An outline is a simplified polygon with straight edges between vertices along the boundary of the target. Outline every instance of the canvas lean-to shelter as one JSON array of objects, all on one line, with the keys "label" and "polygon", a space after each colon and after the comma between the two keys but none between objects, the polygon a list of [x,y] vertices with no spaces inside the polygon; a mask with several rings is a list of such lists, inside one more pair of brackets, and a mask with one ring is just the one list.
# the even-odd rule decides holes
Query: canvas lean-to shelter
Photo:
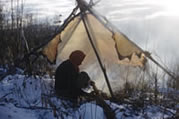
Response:
[{"label": "canvas lean-to shelter", "polygon": [[[85,67],[88,67],[87,71],[91,72],[91,75],[95,75],[100,80],[105,82],[108,88],[111,95],[113,96],[113,89],[110,83],[114,81],[110,79],[115,78],[119,78],[119,76],[122,76],[122,73],[116,73],[121,71],[117,69],[123,68],[123,72],[127,72],[125,67],[134,67],[133,69],[135,70],[131,76],[132,77],[137,73],[136,68],[140,69],[144,68],[148,59],[152,60],[155,63],[171,76],[174,78],[168,71],[152,58],[148,52],[144,51],[134,43],[130,40],[122,33],[113,26],[106,18],[102,16],[93,9],[91,5],[87,4],[84,0],[77,0],[77,6],[72,12],[69,17],[65,20],[63,25],[62,25],[58,34],[50,41],[43,47],[42,52],[52,64],[53,63],[60,62],[68,58],[70,53],[75,50],[81,50],[85,52],[86,56],[82,69],[85,69]],[[113,70],[108,70],[109,67]]]}]

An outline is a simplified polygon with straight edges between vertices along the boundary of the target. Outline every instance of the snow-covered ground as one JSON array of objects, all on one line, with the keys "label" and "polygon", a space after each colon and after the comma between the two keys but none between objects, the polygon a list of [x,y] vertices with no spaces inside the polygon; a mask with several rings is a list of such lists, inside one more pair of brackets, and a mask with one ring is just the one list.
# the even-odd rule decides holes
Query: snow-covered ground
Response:
[{"label": "snow-covered ground", "polygon": [[[7,75],[4,79],[0,81],[0,119],[59,119],[63,118],[68,119],[106,119],[105,114],[100,106],[96,105],[95,101],[89,102],[83,102],[82,104],[75,106],[70,102],[58,98],[54,95],[53,88],[53,80],[47,76],[40,77],[38,76],[28,76],[24,75],[22,70],[17,69],[17,73],[13,75]],[[165,119],[173,116],[177,112],[173,109],[166,109],[168,108],[163,109],[161,106],[149,105],[142,109],[135,109],[129,104],[119,104],[113,103],[109,101],[106,101],[111,107],[114,111],[117,119]],[[7,71],[0,67],[0,76]]]}]

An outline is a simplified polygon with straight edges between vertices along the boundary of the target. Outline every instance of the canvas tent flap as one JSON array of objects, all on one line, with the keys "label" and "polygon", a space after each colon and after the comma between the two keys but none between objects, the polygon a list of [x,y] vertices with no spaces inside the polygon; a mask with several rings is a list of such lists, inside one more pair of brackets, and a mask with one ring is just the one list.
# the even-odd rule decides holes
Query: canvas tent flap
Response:
[{"label": "canvas tent flap", "polygon": [[52,39],[43,50],[42,52],[47,58],[51,63],[54,63],[56,59],[57,53],[58,44],[61,42],[61,35],[59,34],[55,36],[56,37]]},{"label": "canvas tent flap", "polygon": [[47,57],[48,61],[52,62],[50,63],[55,63],[56,60],[59,53],[58,50],[59,52],[59,46],[61,51],[62,50],[68,41],[71,36],[78,25],[80,21],[80,19],[81,18],[77,17],[69,23],[62,32],[58,34],[44,47],[42,51],[43,55],[45,55]]},{"label": "canvas tent flap", "polygon": [[120,61],[118,61],[122,64],[128,64],[130,65],[143,67],[147,61],[146,57],[145,56],[145,55],[141,49],[132,42],[124,35],[122,33],[116,32],[115,32],[112,37],[113,37],[114,41],[115,41],[115,45],[118,55]]},{"label": "canvas tent flap", "polygon": [[134,52],[139,55],[140,55],[142,51],[132,43],[123,35],[119,33],[114,33],[113,36],[114,41],[115,39],[117,50],[120,56],[119,57],[121,60],[126,57],[131,57]]}]

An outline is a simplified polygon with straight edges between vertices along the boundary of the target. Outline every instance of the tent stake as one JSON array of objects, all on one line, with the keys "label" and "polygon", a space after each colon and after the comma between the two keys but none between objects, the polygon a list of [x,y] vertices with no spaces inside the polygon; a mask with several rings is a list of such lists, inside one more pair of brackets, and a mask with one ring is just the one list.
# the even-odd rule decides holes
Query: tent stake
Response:
[{"label": "tent stake", "polygon": [[105,69],[103,65],[99,55],[96,49],[91,37],[89,31],[87,27],[86,21],[84,19],[84,15],[81,9],[80,7],[80,9],[82,13],[81,16],[82,14],[82,20],[85,27],[86,33],[87,31],[88,38],[91,44],[96,56],[100,66],[105,78],[109,91],[112,97],[113,99],[114,97],[114,96],[110,83]]}]

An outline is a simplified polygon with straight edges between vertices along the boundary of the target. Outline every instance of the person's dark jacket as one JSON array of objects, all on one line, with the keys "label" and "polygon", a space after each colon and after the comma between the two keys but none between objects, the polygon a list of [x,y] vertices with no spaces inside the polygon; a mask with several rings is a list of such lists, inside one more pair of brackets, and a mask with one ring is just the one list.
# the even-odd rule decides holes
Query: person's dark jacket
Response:
[{"label": "person's dark jacket", "polygon": [[71,62],[70,60],[67,60],[65,61],[61,64],[60,65],[57,69],[55,75],[55,88],[56,92],[58,95],[67,97],[76,98],[84,92],[79,88],[77,86],[77,80],[79,73],[79,72]]}]

